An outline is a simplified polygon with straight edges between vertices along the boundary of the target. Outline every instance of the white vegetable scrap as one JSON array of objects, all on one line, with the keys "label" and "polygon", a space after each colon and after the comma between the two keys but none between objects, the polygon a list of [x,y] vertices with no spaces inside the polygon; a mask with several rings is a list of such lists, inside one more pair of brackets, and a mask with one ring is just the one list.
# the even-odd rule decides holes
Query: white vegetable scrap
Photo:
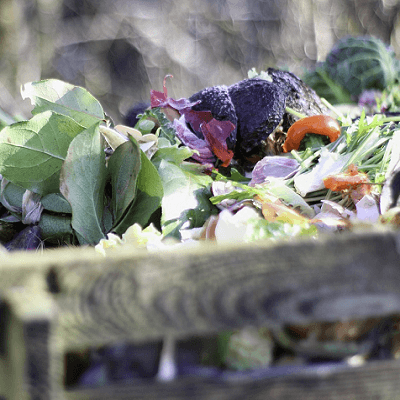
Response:
[{"label": "white vegetable scrap", "polygon": [[320,212],[316,214],[313,220],[320,232],[334,232],[346,227],[347,224],[351,217],[355,216],[354,212],[346,208],[335,202],[328,200],[322,200],[322,206]]},{"label": "white vegetable scrap", "polygon": [[122,125],[117,125],[114,129],[101,125],[100,130],[110,147],[114,150],[120,145],[124,143],[129,140],[129,136],[133,137],[138,143],[141,149],[146,155],[150,160],[158,149],[158,137],[153,134],[148,134],[142,135],[142,133],[137,129]]},{"label": "white vegetable scrap", "polygon": [[99,130],[100,128],[100,131],[111,148],[114,150],[119,146],[129,140],[127,136],[123,134],[122,134],[114,129],[107,127],[103,125],[100,125]]},{"label": "white vegetable scrap", "polygon": [[371,223],[375,223],[379,221],[380,216],[379,209],[378,205],[375,199],[372,195],[365,195],[362,199],[355,204],[355,206],[357,211],[356,218],[360,221]]},{"label": "white vegetable scrap", "polygon": [[95,250],[104,256],[106,256],[106,252],[109,250],[114,249],[122,245],[122,241],[120,237],[117,235],[112,233],[108,233],[107,235],[107,239],[101,239],[99,243],[95,246]]},{"label": "white vegetable scrap", "polygon": [[[232,181],[224,181],[220,180],[222,181],[213,181],[211,186],[212,192],[214,196],[225,195],[230,193],[234,191],[243,191],[243,189],[236,187]],[[237,203],[237,200],[233,199],[226,199],[217,204],[218,208],[222,209],[230,207]]]},{"label": "white vegetable scrap", "polygon": [[115,234],[111,233],[107,234],[107,239],[101,239],[99,243],[95,246],[95,250],[105,256],[107,251],[117,249],[126,244],[137,248],[158,249],[164,246],[161,242],[162,238],[162,234],[151,224],[143,230],[140,225],[136,223],[134,225],[130,226],[122,236],[122,238]]},{"label": "white vegetable scrap", "polygon": [[305,197],[308,193],[325,188],[323,180],[328,175],[340,173],[349,161],[351,154],[342,155],[337,153],[331,152],[327,148],[322,148],[320,158],[318,164],[308,173],[297,175],[294,178],[294,184],[301,196]]},{"label": "white vegetable scrap", "polygon": [[246,241],[246,237],[248,236],[248,221],[251,219],[261,219],[260,215],[254,208],[246,206],[234,214],[227,210],[223,210],[219,215],[218,221],[215,228],[215,235],[217,242],[223,242],[238,243]]}]

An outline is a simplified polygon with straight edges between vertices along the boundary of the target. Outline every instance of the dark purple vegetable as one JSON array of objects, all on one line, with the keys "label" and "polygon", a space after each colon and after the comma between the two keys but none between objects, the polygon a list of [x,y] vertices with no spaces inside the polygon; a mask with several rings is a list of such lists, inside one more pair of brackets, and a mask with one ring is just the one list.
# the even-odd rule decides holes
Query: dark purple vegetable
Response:
[{"label": "dark purple vegetable", "polygon": [[[228,147],[228,140],[235,135],[236,127],[230,120],[219,120],[215,119],[210,110],[198,111],[193,108],[202,100],[193,101],[183,98],[178,100],[168,97],[166,85],[166,79],[172,75],[168,75],[164,78],[163,87],[163,92],[151,90],[151,108],[157,107],[161,108],[166,115],[170,114],[171,108],[181,118],[177,119],[175,115],[173,123],[177,133],[178,138],[187,146],[199,152],[194,158],[203,163],[211,163],[216,162],[220,164],[224,167],[228,167],[234,154]],[[222,108],[224,108],[224,98],[222,98]]]},{"label": "dark purple vegetable", "polygon": [[[209,87],[193,95],[189,99],[190,102],[194,102],[201,101],[198,105],[191,106],[194,111],[210,111],[214,118],[220,121],[230,121],[236,126],[238,122],[235,107],[228,91],[228,87],[223,85],[224,86],[219,86]],[[229,138],[227,140],[228,149],[234,149],[236,142],[237,129],[235,128],[231,133]]]},{"label": "dark purple vegetable", "polygon": [[323,114],[326,110],[320,99],[313,90],[306,86],[300,79],[290,72],[269,68],[267,72],[271,80],[257,78],[247,79],[228,87],[224,86],[216,86],[204,89],[188,98],[191,103],[201,101],[191,107],[195,111],[211,111],[214,118],[220,121],[230,121],[235,125],[235,129],[227,140],[228,149],[234,150],[236,160],[243,161],[255,155],[262,157],[265,153],[265,142],[269,135],[279,129],[286,131],[295,121],[294,117],[286,112],[284,108],[289,107],[305,115]]},{"label": "dark purple vegetable", "polygon": [[286,132],[297,118],[287,112],[286,106],[306,116],[319,114],[323,114],[326,110],[317,94],[292,73],[269,68],[265,74],[269,79],[257,77],[244,80],[230,86],[215,86],[206,88],[192,95],[189,99],[183,98],[176,100],[167,96],[166,79],[169,75],[164,78],[163,91],[151,90],[151,108],[160,108],[165,112],[173,110],[177,115],[174,120],[170,118],[177,133],[178,138],[187,146],[200,152],[192,157],[203,163],[213,163],[218,166],[229,167],[232,158],[245,167],[252,167],[254,163],[268,154],[267,140],[268,136],[276,132]]}]

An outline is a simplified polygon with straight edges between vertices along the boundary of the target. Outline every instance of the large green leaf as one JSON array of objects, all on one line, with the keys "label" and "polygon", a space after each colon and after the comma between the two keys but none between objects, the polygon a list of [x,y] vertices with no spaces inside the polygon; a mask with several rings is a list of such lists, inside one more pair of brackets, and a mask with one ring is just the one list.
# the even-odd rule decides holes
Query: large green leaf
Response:
[{"label": "large green leaf", "polygon": [[159,138],[159,149],[154,156],[152,161],[156,167],[161,177],[164,191],[164,196],[162,200],[162,229],[164,235],[180,238],[179,230],[186,224],[191,227],[195,227],[202,226],[208,217],[216,211],[215,207],[210,203],[209,199],[211,195],[210,186],[212,182],[212,178],[208,175],[204,173],[204,166],[191,162],[185,162],[185,160],[193,155],[194,151],[184,146],[179,146],[176,144],[172,144],[163,137]]},{"label": "large green leaf", "polygon": [[23,99],[29,98],[34,106],[32,113],[35,115],[45,111],[50,110],[66,115],[72,118],[80,124],[87,128],[100,120],[104,120],[104,112],[101,105],[96,98],[91,95],[86,89],[55,79],[48,79],[40,81],[28,83],[22,86],[21,93]]},{"label": "large green leaf", "polygon": [[67,116],[48,111],[35,116],[31,120],[16,123],[6,127],[0,132],[0,174],[10,181],[32,191],[43,195],[52,192],[58,192],[59,186],[59,174],[70,144],[73,138],[86,129]]},{"label": "large green leaf", "polygon": [[104,208],[104,189],[106,178],[105,156],[103,142],[103,138],[99,130],[99,122],[86,130],[79,135],[72,141],[66,158],[61,170],[60,183],[60,191],[72,206],[72,227],[76,231],[80,244],[97,244],[101,239],[105,237],[102,227],[102,219]]},{"label": "large green leaf", "polygon": [[161,160],[158,165],[158,171],[162,181],[164,192],[164,196],[162,200],[162,222],[164,234],[172,234],[179,237],[178,229],[186,222],[189,222],[191,227],[201,226],[205,221],[213,212],[214,208],[208,199],[210,196],[209,186],[212,182],[212,178],[202,173],[201,166],[193,163],[183,163],[179,166],[171,162],[165,160]]},{"label": "large green leaf", "polygon": [[128,141],[117,147],[111,156],[108,162],[108,172],[111,178],[112,194],[112,208],[114,216],[114,221],[119,221],[122,216],[128,207],[133,201],[135,196],[137,179],[141,168],[141,161],[140,148],[136,142]]},{"label": "large green leaf", "polygon": [[131,205],[122,220],[114,230],[117,234],[123,234],[127,228],[135,223],[137,223],[143,227],[147,225],[151,216],[160,206],[163,195],[163,186],[159,175],[155,167],[147,157],[143,151],[141,151],[141,167],[137,182],[137,191],[134,202]]}]

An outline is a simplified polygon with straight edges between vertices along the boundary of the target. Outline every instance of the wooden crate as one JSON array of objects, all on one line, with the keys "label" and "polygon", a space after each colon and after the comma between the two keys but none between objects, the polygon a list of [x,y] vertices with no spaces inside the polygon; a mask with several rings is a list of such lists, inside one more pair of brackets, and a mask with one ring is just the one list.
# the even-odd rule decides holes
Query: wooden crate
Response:
[{"label": "wooden crate", "polygon": [[396,361],[371,361],[358,366],[338,364],[333,368],[314,366],[281,370],[270,368],[241,374],[222,373],[219,378],[193,377],[178,378],[170,382],[144,381],[129,385],[118,385],[82,390],[66,390],[64,386],[65,354],[69,351],[127,341],[142,342],[171,337],[181,338],[196,334],[208,334],[223,330],[251,326],[273,326],[285,324],[306,324],[321,321],[341,321],[354,318],[381,317],[400,313],[400,236],[394,232],[364,232],[331,236],[321,240],[299,240],[274,244],[262,242],[238,245],[209,245],[177,251],[150,253],[125,248],[106,258],[87,248],[47,250],[43,253],[17,253],[3,257],[0,268],[0,400],[91,399],[306,399],[396,399],[400,397],[400,364]]}]

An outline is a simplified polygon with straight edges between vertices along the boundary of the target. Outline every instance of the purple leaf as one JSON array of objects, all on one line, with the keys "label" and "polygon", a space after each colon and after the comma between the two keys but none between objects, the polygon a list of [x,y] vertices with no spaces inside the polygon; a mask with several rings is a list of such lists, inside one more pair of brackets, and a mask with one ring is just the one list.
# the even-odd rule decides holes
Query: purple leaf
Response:
[{"label": "purple leaf", "polygon": [[252,179],[249,186],[262,183],[269,177],[283,178],[286,179],[290,177],[291,175],[297,171],[300,165],[296,160],[285,157],[277,156],[266,156],[256,164],[252,172]]},{"label": "purple leaf", "polygon": [[191,157],[203,163],[214,163],[215,157],[212,152],[211,148],[206,141],[197,137],[187,126],[185,121],[185,117],[183,114],[179,120],[175,119],[173,122],[173,126],[177,133],[178,138],[182,141],[182,143],[192,149],[197,150],[200,154],[195,154]]},{"label": "purple leaf", "polygon": [[[151,90],[151,107],[172,108],[178,111],[181,115],[180,120],[174,119],[173,125],[177,133],[178,138],[187,146],[192,149],[196,150],[200,153],[193,155],[193,158],[203,163],[215,162],[215,156],[222,161],[222,166],[227,167],[234,155],[233,151],[228,149],[226,141],[235,129],[235,125],[229,121],[220,121],[215,119],[210,111],[196,111],[191,108],[201,102],[201,100],[191,102],[185,98],[177,100],[168,97],[166,86],[166,78],[172,75],[168,75],[164,78],[163,87],[163,92]],[[186,124],[189,123],[194,132],[192,132]]]},{"label": "purple leaf", "polygon": [[219,121],[213,118],[210,122],[201,124],[201,129],[204,137],[209,144],[213,152],[222,162],[222,166],[226,168],[229,164],[234,154],[235,153],[227,148],[226,140],[234,129],[236,127],[229,121]]}]

